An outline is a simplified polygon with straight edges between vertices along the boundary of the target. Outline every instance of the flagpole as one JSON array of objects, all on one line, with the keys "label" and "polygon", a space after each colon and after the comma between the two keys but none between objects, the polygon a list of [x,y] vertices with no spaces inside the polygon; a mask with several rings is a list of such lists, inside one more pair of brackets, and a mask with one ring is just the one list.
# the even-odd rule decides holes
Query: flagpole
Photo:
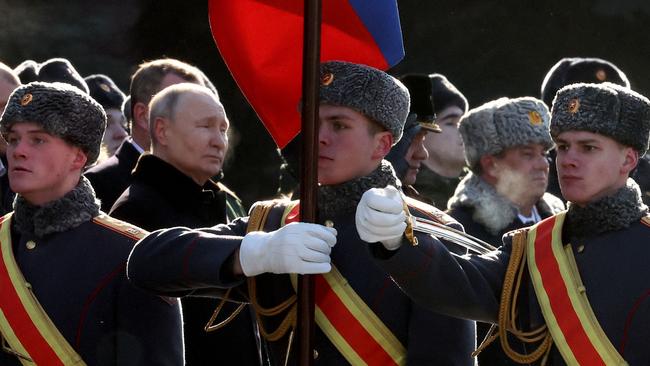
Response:
[{"label": "flagpole", "polygon": [[[320,50],[321,0],[304,0],[304,24],[302,82],[302,119],[301,123],[302,147],[302,162],[300,170],[300,216],[302,222],[317,222],[317,173],[318,151],[318,118],[320,75]],[[314,326],[314,278],[309,275],[298,276],[297,332],[296,337],[298,344],[298,364],[304,366],[312,365],[314,358],[313,342]]]}]

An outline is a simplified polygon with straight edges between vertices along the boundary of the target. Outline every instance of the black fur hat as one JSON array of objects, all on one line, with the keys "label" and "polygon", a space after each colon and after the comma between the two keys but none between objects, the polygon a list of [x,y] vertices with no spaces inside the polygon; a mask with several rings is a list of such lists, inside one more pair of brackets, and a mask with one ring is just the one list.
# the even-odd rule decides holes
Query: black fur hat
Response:
[{"label": "black fur hat", "polygon": [[14,71],[19,78],[22,84],[26,84],[38,80],[38,63],[32,60],[24,60],[21,64],[14,68]]},{"label": "black fur hat", "polygon": [[608,136],[625,145],[630,146],[637,150],[642,157],[648,149],[650,130],[650,100],[628,88],[613,83],[591,84],[581,83],[569,85],[559,90],[553,102],[550,128],[551,134],[554,138],[564,131],[575,130],[588,131]]},{"label": "black fur hat", "polygon": [[557,62],[548,72],[545,77],[541,87],[541,98],[549,108],[558,90],[567,85],[578,83],[595,83],[610,82],[630,88],[630,84],[625,74],[617,66],[610,62],[599,58],[587,58],[575,57],[573,58],[564,58]]},{"label": "black fur hat", "polygon": [[126,96],[117,86],[112,79],[105,75],[101,74],[89,75],[84,79],[88,87],[90,96],[92,97],[106,109],[112,108],[121,110]]},{"label": "black fur hat", "polygon": [[74,86],[88,94],[89,90],[85,81],[68,60],[63,58],[53,58],[41,64],[38,70],[38,81],[51,83],[58,82],[67,83]]},{"label": "black fur hat", "polygon": [[106,115],[104,109],[92,97],[67,83],[53,83],[33,82],[17,88],[13,91],[7,103],[6,109],[0,118],[0,131],[5,134],[15,123],[32,122],[42,125],[43,129],[54,136],[58,136],[72,145],[80,147],[87,155],[87,165],[94,163],[99,154],[100,146],[106,125]]}]

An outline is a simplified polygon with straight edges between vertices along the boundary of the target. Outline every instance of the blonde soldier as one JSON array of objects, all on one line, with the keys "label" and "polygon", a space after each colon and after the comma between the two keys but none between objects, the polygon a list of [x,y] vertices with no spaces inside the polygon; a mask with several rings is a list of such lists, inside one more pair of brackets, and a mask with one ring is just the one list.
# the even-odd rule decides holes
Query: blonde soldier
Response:
[{"label": "blonde soldier", "polygon": [[60,364],[71,365],[183,365],[183,357],[180,310],[177,301],[157,297],[136,289],[126,278],[126,261],[132,246],[146,233],[140,229],[109,217],[99,211],[99,205],[89,182],[82,174],[83,168],[97,159],[106,122],[106,116],[101,106],[86,94],[67,84],[34,82],[20,87],[14,91],[0,120],[0,128],[8,144],[7,153],[11,188],[17,195],[13,211],[0,219],[0,247],[2,254],[0,264],[0,329],[3,347],[0,353],[0,365],[42,365]]}]

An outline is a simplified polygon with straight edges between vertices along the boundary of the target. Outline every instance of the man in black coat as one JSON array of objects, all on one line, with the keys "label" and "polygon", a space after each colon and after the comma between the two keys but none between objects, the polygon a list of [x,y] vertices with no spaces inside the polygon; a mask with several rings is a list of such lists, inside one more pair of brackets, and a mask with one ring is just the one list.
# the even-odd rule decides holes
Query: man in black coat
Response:
[{"label": "man in black coat", "polygon": [[[557,168],[563,195],[569,202],[569,209],[528,228],[508,233],[501,248],[485,255],[458,257],[434,241],[422,242],[416,247],[408,245],[397,229],[403,227],[385,222],[399,222],[400,215],[392,209],[380,209],[375,219],[358,225],[360,232],[377,230],[390,231],[393,225],[397,235],[376,245],[377,240],[367,239],[380,266],[388,271],[409,296],[433,310],[450,315],[499,324],[489,341],[500,341],[505,353],[516,362],[525,364],[576,365],[612,364],[645,365],[650,364],[650,296],[650,268],[646,265],[650,252],[650,215],[647,206],[643,204],[639,187],[629,175],[648,148],[650,131],[650,100],[632,90],[610,83],[569,85],[558,92],[553,104],[550,130],[558,149]],[[526,345],[523,349],[511,346],[508,341],[512,336]],[[397,200],[394,205],[399,208],[402,203]]]},{"label": "man in black coat", "polygon": [[[207,88],[194,84],[184,83],[169,86],[154,97],[150,104],[150,113],[152,144],[152,154],[143,154],[134,170],[131,185],[124,191],[111,210],[110,215],[137,225],[149,231],[177,226],[194,228],[207,227],[229,222],[246,214],[237,196],[222,184],[209,179],[221,172],[228,146],[229,121],[222,105],[215,94]],[[224,328],[208,333],[203,329],[220,301],[205,298],[190,297],[182,299],[184,327],[185,357],[186,365],[204,365],[213,361],[215,352],[219,355],[219,362],[235,365],[259,365],[261,361],[256,340],[256,330],[248,307]],[[238,305],[229,303],[224,307],[223,312],[233,312]]]},{"label": "man in black coat", "polygon": [[[471,353],[475,345],[474,322],[433,314],[408,299],[383,271],[372,264],[372,259],[361,243],[354,224],[356,204],[368,188],[390,186],[391,194],[402,195],[392,166],[384,158],[394,143],[400,139],[409,108],[408,91],[398,80],[379,70],[363,65],[331,60],[321,65],[318,180],[320,184],[318,221],[322,225],[298,223],[298,202],[257,202],[248,218],[235,220],[232,224],[197,230],[178,228],[157,231],[139,244],[130,257],[129,276],[137,285],[160,294],[177,295],[215,295],[238,279],[236,268],[248,277],[248,294],[270,343],[273,364],[295,363],[295,290],[290,276],[279,276],[272,273],[287,273],[287,266],[277,267],[269,263],[293,263],[296,257],[315,264],[327,263],[327,267],[316,277],[316,321],[314,355],[316,364],[333,365],[353,364],[474,365]],[[461,229],[453,219],[433,207],[410,199],[408,212]],[[314,249],[329,241],[328,229],[336,233],[337,246],[329,252],[314,253],[297,246],[298,241]],[[417,234],[420,241],[433,240],[430,236]],[[303,239],[307,232],[314,236]],[[299,267],[292,272],[303,273]],[[275,244],[281,238],[282,246]]]},{"label": "man in black coat", "polygon": [[183,365],[183,355],[180,308],[177,300],[153,296],[134,287],[126,278],[126,260],[135,242],[146,234],[144,230],[102,214],[90,183],[82,175],[83,168],[97,159],[107,118],[102,107],[89,96],[68,84],[34,82],[15,89],[0,122],[0,129],[8,143],[9,179],[11,187],[17,194],[13,211],[0,219],[0,311],[3,320],[0,324],[3,346],[0,355],[0,365],[38,364],[93,365]]},{"label": "man in black coat", "polygon": [[130,88],[131,112],[131,138],[127,139],[119,146],[114,155],[86,171],[85,175],[90,181],[101,203],[101,211],[108,212],[117,199],[131,182],[131,172],[135,167],[140,155],[150,149],[149,124],[149,114],[148,105],[152,97],[158,92],[166,87],[177,83],[190,82],[205,85],[205,79],[203,73],[195,67],[175,59],[159,59],[141,64],[132,77]]}]

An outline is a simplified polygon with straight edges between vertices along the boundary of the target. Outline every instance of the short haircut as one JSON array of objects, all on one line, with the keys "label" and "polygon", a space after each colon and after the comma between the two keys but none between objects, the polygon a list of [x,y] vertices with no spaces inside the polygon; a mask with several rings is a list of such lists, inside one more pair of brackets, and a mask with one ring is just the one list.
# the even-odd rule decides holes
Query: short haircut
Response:
[{"label": "short haircut", "polygon": [[160,91],[162,81],[166,75],[173,74],[189,82],[204,85],[204,75],[200,70],[193,66],[179,60],[169,58],[165,58],[147,62],[140,64],[138,70],[133,74],[130,85],[131,105],[131,109],[137,103],[149,104],[154,95]]},{"label": "short haircut", "polygon": [[2,79],[10,83],[13,83],[15,87],[21,86],[21,82],[16,73],[10,67],[5,64],[1,62],[0,63],[0,79]]},{"label": "short haircut", "polygon": [[152,144],[157,145],[157,140],[155,136],[155,122],[157,118],[164,118],[174,122],[175,114],[182,97],[192,94],[198,95],[202,94],[213,98],[220,104],[219,98],[208,87],[192,83],[181,83],[169,86],[158,93],[152,98],[149,104],[149,132]]}]

